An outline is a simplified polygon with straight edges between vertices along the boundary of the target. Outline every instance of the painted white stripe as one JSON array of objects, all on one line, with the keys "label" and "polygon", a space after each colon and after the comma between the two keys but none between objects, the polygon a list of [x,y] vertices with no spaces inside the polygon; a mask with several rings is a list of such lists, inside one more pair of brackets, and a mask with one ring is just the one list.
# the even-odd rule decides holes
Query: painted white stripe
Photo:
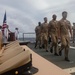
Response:
[{"label": "painted white stripe", "polygon": [[75,73],[75,67],[70,68],[65,69],[63,70],[69,73]]},{"label": "painted white stripe", "polygon": [[[70,47],[70,48],[75,49],[75,47],[71,46]],[[61,44],[57,45],[60,46],[61,46]]]},{"label": "painted white stripe", "polygon": [[71,46],[70,47],[70,48],[75,49],[75,47]]}]

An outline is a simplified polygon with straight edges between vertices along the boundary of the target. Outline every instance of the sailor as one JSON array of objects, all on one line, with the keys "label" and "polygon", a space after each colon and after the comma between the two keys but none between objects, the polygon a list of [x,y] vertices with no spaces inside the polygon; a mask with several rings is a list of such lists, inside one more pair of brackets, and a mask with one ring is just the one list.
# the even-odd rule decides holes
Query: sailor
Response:
[{"label": "sailor", "polygon": [[8,24],[4,30],[3,39],[4,37],[3,41],[6,42],[8,41],[9,34],[11,31],[10,32],[9,27]]},{"label": "sailor", "polygon": [[3,44],[2,40],[3,36],[2,35],[2,26],[0,26],[0,51],[2,48],[2,42]]},{"label": "sailor", "polygon": [[73,28],[72,26],[73,32],[73,42],[74,44],[75,34],[75,23],[73,23]]},{"label": "sailor", "polygon": [[35,47],[36,49],[38,42],[39,44],[39,48],[41,48],[40,44],[41,46],[41,22],[38,22],[38,26],[36,26],[35,30],[36,36],[36,40]]},{"label": "sailor", "polygon": [[15,28],[15,40],[18,40],[19,38],[19,33],[18,28]]},{"label": "sailor", "polygon": [[52,17],[52,19],[49,23],[49,32],[51,36],[52,44],[50,50],[51,53],[53,53],[53,46],[54,48],[54,55],[58,56],[57,48],[58,40],[58,21],[56,20],[57,16],[54,14]]},{"label": "sailor", "polygon": [[65,11],[63,12],[62,13],[62,18],[59,22],[58,25],[59,23],[60,36],[61,42],[61,46],[59,50],[59,54],[61,57],[62,53],[62,50],[65,49],[65,61],[70,61],[68,57],[69,52],[70,42],[69,32],[68,32],[69,30],[72,38],[72,29],[70,21],[69,21],[65,18],[67,18],[67,12]]},{"label": "sailor", "polygon": [[41,28],[41,46],[44,44],[46,52],[48,52],[48,28],[47,17],[44,17],[44,23],[42,23]]}]

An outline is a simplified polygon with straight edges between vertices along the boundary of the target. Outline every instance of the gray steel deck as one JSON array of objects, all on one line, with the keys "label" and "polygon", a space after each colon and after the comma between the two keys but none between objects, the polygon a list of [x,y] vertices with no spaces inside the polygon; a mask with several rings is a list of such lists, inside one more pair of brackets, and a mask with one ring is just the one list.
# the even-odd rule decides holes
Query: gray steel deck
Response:
[{"label": "gray steel deck", "polygon": [[[70,48],[70,52],[69,52],[69,59],[72,60],[69,62],[64,61],[64,51],[63,51],[63,55],[62,56],[54,56],[53,54],[50,53],[50,52],[45,52],[45,50],[43,49],[36,48],[36,49],[34,48],[34,43],[30,43],[28,45],[29,48],[31,48],[35,52],[46,59],[45,59],[51,62],[66,71],[66,72],[70,73],[70,74],[75,75],[75,43],[71,43],[70,45],[73,46]],[[72,48],[73,47],[73,48]],[[49,50],[49,49],[48,50]]]}]

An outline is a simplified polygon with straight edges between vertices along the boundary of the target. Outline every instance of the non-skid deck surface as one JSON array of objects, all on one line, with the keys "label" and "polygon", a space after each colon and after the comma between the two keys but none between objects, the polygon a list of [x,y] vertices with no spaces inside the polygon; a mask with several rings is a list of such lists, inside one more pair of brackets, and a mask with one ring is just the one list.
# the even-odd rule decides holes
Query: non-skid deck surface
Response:
[{"label": "non-skid deck surface", "polygon": [[28,46],[24,46],[22,47],[26,47],[25,48],[30,50],[32,54],[32,63],[34,68],[35,68],[32,72],[32,74],[35,69],[36,69],[37,72],[32,75],[71,75],[69,74],[68,73],[64,71],[60,68],[55,65],[42,57],[36,53],[32,50],[27,47]]}]

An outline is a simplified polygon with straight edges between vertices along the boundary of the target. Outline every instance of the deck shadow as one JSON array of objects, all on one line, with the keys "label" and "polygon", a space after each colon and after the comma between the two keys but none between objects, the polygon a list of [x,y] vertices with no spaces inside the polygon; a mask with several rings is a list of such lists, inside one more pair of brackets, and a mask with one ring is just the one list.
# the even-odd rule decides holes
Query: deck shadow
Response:
[{"label": "deck shadow", "polygon": [[33,73],[31,74],[34,74],[38,72],[40,70],[38,68],[34,67],[32,67],[30,71]]}]

